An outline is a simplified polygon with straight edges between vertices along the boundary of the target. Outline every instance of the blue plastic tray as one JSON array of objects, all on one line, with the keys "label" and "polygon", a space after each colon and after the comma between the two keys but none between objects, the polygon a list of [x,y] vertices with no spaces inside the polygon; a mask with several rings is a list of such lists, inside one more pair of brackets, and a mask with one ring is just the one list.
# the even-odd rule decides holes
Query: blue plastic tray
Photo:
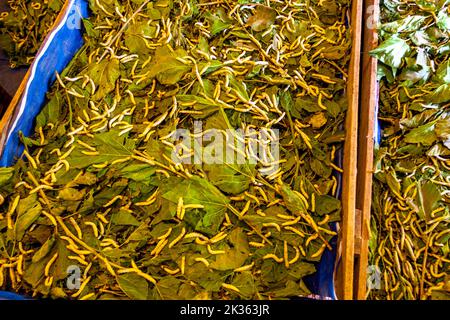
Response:
[{"label": "blue plastic tray", "polygon": [[[30,135],[33,131],[35,119],[46,102],[46,93],[50,90],[51,86],[56,79],[55,70],[61,72],[72,59],[83,44],[81,25],[81,19],[89,16],[88,0],[71,0],[59,24],[48,36],[31,67],[31,73],[24,92],[18,106],[18,115],[12,124],[6,142],[3,154],[0,160],[0,167],[10,166],[14,163],[14,159],[21,155],[23,148],[19,140],[19,131],[26,136]],[[333,251],[325,250],[321,260],[316,266],[318,271],[313,275],[306,277],[305,281],[317,299],[337,299],[334,286],[334,278],[336,263],[337,237],[333,237],[330,242]],[[24,299],[23,297],[10,293],[0,292],[0,299]],[[340,174],[336,174],[338,185],[337,195],[341,197],[341,185],[342,178]],[[342,166],[342,153],[340,153],[337,165]],[[337,230],[337,223],[332,223],[332,229]]]},{"label": "blue plastic tray", "polygon": [[34,61],[31,66],[30,76],[21,99],[18,106],[18,114],[15,120],[11,125],[2,157],[0,159],[0,166],[9,166],[13,164],[14,159],[22,153],[23,149],[19,141],[19,131],[23,132],[25,135],[29,135],[34,127],[34,120],[40,111],[46,100],[46,93],[50,90],[51,86],[56,79],[55,70],[61,72],[70,61],[83,44],[81,25],[81,18],[88,17],[88,2],[84,0],[70,0],[66,10],[61,18],[60,22],[54,30],[47,36]]},{"label": "blue plastic tray", "polygon": [[20,295],[14,293],[2,291],[0,291],[0,300],[26,300],[28,299]]}]

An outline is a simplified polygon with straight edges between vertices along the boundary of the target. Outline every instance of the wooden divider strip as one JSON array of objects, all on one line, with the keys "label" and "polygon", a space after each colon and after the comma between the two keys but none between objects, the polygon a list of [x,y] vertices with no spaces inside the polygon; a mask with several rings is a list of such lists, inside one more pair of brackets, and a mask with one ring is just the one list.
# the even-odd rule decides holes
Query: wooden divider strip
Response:
[{"label": "wooden divider strip", "polygon": [[[368,173],[364,184],[366,192],[357,192],[357,167],[356,160],[358,156],[358,143],[361,144],[363,140],[360,136],[358,141],[358,126],[360,79],[361,45],[363,5],[363,0],[353,0],[351,12],[350,23],[352,30],[352,47],[347,88],[348,106],[346,121],[346,137],[344,149],[344,165],[342,199],[343,214],[340,235],[340,249],[342,254],[337,275],[338,279],[337,293],[340,299],[353,299],[354,277],[355,239],[355,202],[360,203],[362,195],[368,192],[367,188],[372,188]],[[30,74],[31,66],[4,115],[0,121],[0,157],[3,150],[12,121],[17,114],[17,108],[25,90]],[[71,1],[67,0],[54,24],[53,29],[60,24]],[[369,149],[371,134],[366,142],[367,148],[362,149],[371,166],[372,160],[372,149]],[[368,119],[364,118],[360,127],[367,132],[373,129],[373,125],[364,124]],[[367,70],[373,70],[373,64],[369,68],[363,69],[363,77],[367,78]],[[370,216],[370,202],[365,204],[369,209],[364,212]],[[379,0],[368,0],[367,3],[373,3]],[[365,117],[366,106],[361,115]],[[367,88],[363,82],[363,88],[366,93]],[[359,171],[367,173],[370,168],[365,167],[366,171]],[[361,291],[358,285],[358,298]],[[41,48],[48,39],[48,34]],[[371,76],[377,73],[370,72]],[[363,61],[363,66],[368,63]]]},{"label": "wooden divider strip", "polygon": [[358,192],[356,198],[356,207],[361,216],[359,217],[361,225],[360,232],[356,237],[360,245],[359,255],[355,270],[355,299],[365,299],[366,295],[367,281],[367,272],[370,229],[371,204],[372,190],[373,162],[374,133],[376,117],[375,113],[378,99],[377,68],[377,60],[369,56],[368,52],[375,48],[378,42],[376,29],[379,13],[379,0],[366,0],[364,4],[363,48],[361,72],[361,97],[359,137],[358,138],[358,173],[357,178]]},{"label": "wooden divider strip", "polygon": [[337,294],[340,299],[348,300],[353,298],[354,249],[355,211],[356,178],[357,172],[356,160],[357,158],[357,147],[359,96],[360,61],[361,39],[361,33],[362,29],[361,22],[363,0],[354,0],[352,4],[351,21],[350,21],[352,36],[352,47],[347,88],[348,102],[348,108],[346,118],[346,137],[344,149],[344,165],[342,199],[343,212],[340,239],[342,253],[340,265],[338,271],[338,283]]}]

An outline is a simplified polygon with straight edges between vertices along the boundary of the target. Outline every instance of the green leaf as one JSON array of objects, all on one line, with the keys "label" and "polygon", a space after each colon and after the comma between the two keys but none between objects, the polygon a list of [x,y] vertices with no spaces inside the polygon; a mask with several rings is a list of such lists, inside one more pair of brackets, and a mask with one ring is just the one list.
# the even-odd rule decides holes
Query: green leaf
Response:
[{"label": "green leaf", "polygon": [[429,36],[425,31],[420,30],[413,33],[410,38],[413,43],[417,46],[430,46],[432,43],[432,41]]},{"label": "green leaf", "polygon": [[385,178],[386,176],[386,181],[389,187],[392,191],[395,194],[400,195],[401,193],[401,183],[399,179],[398,179],[394,170],[390,170],[390,171],[386,173]]},{"label": "green leaf", "polygon": [[129,212],[124,210],[122,210],[115,213],[111,216],[111,224],[119,225],[123,225],[140,226],[141,223]]},{"label": "green leaf", "polygon": [[435,130],[435,132],[437,136],[449,150],[450,148],[450,117],[446,117],[448,118],[439,119],[436,123]]},{"label": "green leaf", "polygon": [[425,83],[431,75],[432,70],[430,60],[425,50],[420,48],[417,51],[417,55],[415,60],[411,58],[404,58],[407,62],[407,66],[399,77],[398,79],[404,81],[404,85],[410,86],[410,85],[420,81],[420,83]]},{"label": "green leaf", "polygon": [[218,292],[221,288],[221,286],[225,279],[221,272],[210,272],[210,269],[206,267],[203,263],[197,263],[192,264],[189,268],[186,268],[185,274],[186,278],[199,284],[201,287],[210,292]]},{"label": "green leaf", "polygon": [[280,103],[282,107],[286,112],[287,113],[291,113],[294,106],[294,101],[293,101],[291,93],[288,91],[284,92],[283,91],[280,95]]},{"label": "green leaf", "polygon": [[311,113],[318,112],[322,110],[318,104],[317,99],[314,99],[310,97],[302,97],[300,98],[296,98],[294,104],[292,112],[292,116],[299,119],[303,119],[304,117],[301,113],[302,110],[306,110],[306,111]]},{"label": "green leaf", "polygon": [[135,229],[127,239],[126,241],[127,243],[133,241],[147,241],[150,237],[151,239],[151,233],[149,229],[149,226],[147,222],[144,222],[140,224],[138,228]]},{"label": "green leaf", "polygon": [[227,248],[222,248],[220,249],[225,250],[225,254],[220,254],[215,256],[216,260],[210,263],[210,267],[216,270],[232,270],[242,266],[249,256],[249,249],[247,236],[242,228],[236,228],[228,235],[228,240],[231,245]]},{"label": "green leaf", "polygon": [[155,298],[157,298],[165,300],[178,300],[180,299],[178,293],[178,291],[182,282],[178,279],[174,277],[168,276],[166,276],[158,282],[153,291],[154,293]]},{"label": "green leaf", "polygon": [[301,197],[295,192],[287,185],[283,184],[280,191],[287,208],[295,215],[301,215],[306,214],[308,213],[305,205]]},{"label": "green leaf", "polygon": [[148,283],[145,279],[138,275],[134,273],[125,274],[119,275],[116,278],[121,290],[132,300],[146,300],[148,295]]},{"label": "green leaf", "polygon": [[[194,95],[185,95],[179,94],[181,95],[177,95],[177,101],[181,103],[180,108],[183,109],[192,109],[196,111],[201,111],[202,113],[201,118],[207,117],[214,113],[220,109],[220,105],[213,100],[209,100],[205,98]],[[191,103],[195,101],[195,104],[187,106],[188,105],[181,105],[184,103]]]},{"label": "green leaf", "polygon": [[180,81],[185,74],[189,72],[193,68],[189,65],[187,65],[177,60],[176,58],[182,58],[188,55],[186,51],[180,48],[175,49],[173,52],[167,46],[163,46],[157,48],[153,57],[151,61],[145,70],[147,71],[146,73],[147,77],[152,78],[156,78],[161,84],[166,85],[173,85]]},{"label": "green leaf", "polygon": [[111,163],[115,160],[122,159],[131,155],[134,148],[134,141],[126,139],[124,135],[119,136],[117,130],[112,130],[107,132],[95,134],[92,141],[87,142],[98,149],[99,155],[95,156],[87,156],[83,154],[81,148],[76,148],[67,159],[71,168],[84,168],[94,164],[98,164],[107,162]]},{"label": "green leaf", "polygon": [[99,100],[105,98],[107,94],[114,90],[116,81],[117,81],[120,75],[120,67],[119,60],[115,58],[108,59],[110,60],[105,59],[99,63],[90,64],[86,73],[94,82],[97,86],[96,92],[92,97],[93,100]]},{"label": "green leaf", "polygon": [[255,165],[241,164],[243,165],[233,164],[214,164],[212,165],[205,165],[204,168],[208,175],[210,182],[224,192],[231,194],[238,194],[248,189],[254,178],[255,172]]},{"label": "green leaf", "polygon": [[54,245],[56,240],[54,236],[52,235],[53,236],[49,237],[47,241],[40,247],[38,251],[36,251],[32,258],[32,262],[35,263],[37,263],[48,255],[52,249]]},{"label": "green leaf", "polygon": [[246,271],[244,272],[238,273],[234,278],[231,284],[238,288],[240,292],[240,294],[246,298],[252,298],[257,292],[257,283],[255,283],[254,277],[250,271]]},{"label": "green leaf", "polygon": [[395,34],[396,33],[408,32],[412,32],[418,30],[427,17],[425,16],[415,15],[411,15],[399,20],[386,23],[381,25],[380,29],[387,32]]},{"label": "green leaf", "polygon": [[49,123],[53,124],[57,124],[59,118],[65,115],[66,111],[61,108],[62,103],[62,98],[60,92],[56,92],[50,99],[41,111],[36,118],[36,127],[44,127]]},{"label": "green leaf", "polygon": [[287,280],[285,284],[285,287],[281,289],[275,290],[271,292],[271,295],[276,298],[300,296],[306,296],[312,293],[302,284],[291,280]]},{"label": "green leaf", "polygon": [[445,32],[446,31],[450,31],[450,16],[446,14],[447,13],[443,10],[440,10],[437,16],[437,20],[436,23],[439,28],[440,29]]},{"label": "green leaf", "polygon": [[120,170],[120,173],[121,171],[123,177],[128,178],[135,181],[144,183],[149,180],[150,177],[155,174],[156,168],[147,164],[132,164],[134,165],[129,165]]},{"label": "green leaf", "polygon": [[311,170],[319,176],[326,178],[330,177],[332,173],[332,168],[324,162],[314,158],[311,162],[310,164]]},{"label": "green leaf", "polygon": [[66,279],[68,275],[67,270],[69,266],[74,264],[68,257],[71,253],[67,248],[67,243],[61,239],[57,239],[55,246],[55,250],[58,254],[57,258],[50,270],[51,273],[55,281]]},{"label": "green leaf", "polygon": [[46,256],[48,257],[38,260],[40,261],[34,262],[29,262],[25,265],[23,278],[25,282],[32,286],[35,289],[44,278],[44,269],[51,257],[51,255]]},{"label": "green leaf", "polygon": [[249,101],[250,99],[248,95],[247,89],[245,85],[242,81],[238,81],[234,76],[230,76],[230,79],[229,77],[231,87],[235,90],[239,97],[243,98],[245,101]]},{"label": "green leaf", "polygon": [[0,167],[0,188],[6,186],[11,180],[13,176],[15,169],[11,167]]},{"label": "green leaf", "polygon": [[272,206],[264,210],[265,216],[260,216],[262,215],[248,213],[244,215],[243,220],[248,222],[258,230],[262,229],[264,223],[276,223],[280,225],[286,221],[284,220],[277,215],[287,215],[286,209],[280,206]]},{"label": "green leaf", "polygon": [[435,131],[435,122],[431,122],[427,124],[426,124],[414,129],[410,130],[405,136],[404,141],[408,143],[419,143],[425,145],[431,145],[436,141],[437,137]]},{"label": "green leaf", "polygon": [[450,84],[443,84],[436,89],[431,93],[428,94],[423,97],[427,101],[433,103],[445,103],[449,101],[450,101]]},{"label": "green leaf", "polygon": [[217,233],[219,227],[222,222],[230,200],[225,196],[213,185],[208,181],[197,176],[194,176],[187,180],[174,177],[169,178],[168,181],[161,186],[161,191],[162,197],[176,204],[178,203],[179,197],[183,197],[183,204],[198,204],[203,205],[201,220],[197,226],[196,225],[197,230],[205,232],[209,234],[213,234]]},{"label": "green leaf", "polygon": [[341,202],[337,199],[331,196],[327,195],[321,195],[316,197],[316,213],[320,215],[329,214],[333,212],[333,211],[340,210],[341,208]]},{"label": "green leaf", "polygon": [[441,201],[442,197],[439,189],[435,184],[430,181],[422,181],[417,183],[417,189],[418,191],[416,196],[416,200],[419,206],[419,210],[418,214],[422,219],[424,218],[428,221],[432,219],[431,216],[431,212],[436,209],[439,205],[439,201]]},{"label": "green leaf", "polygon": [[17,209],[17,219],[14,226],[15,241],[21,241],[26,231],[35,221],[40,215],[42,211],[42,206],[37,200],[36,194],[32,194],[26,198],[20,200]]},{"label": "green leaf", "polygon": [[308,275],[313,274],[316,272],[316,268],[315,268],[314,264],[306,262],[301,261],[290,267],[289,275],[293,277],[297,280],[298,280]]},{"label": "green leaf", "polygon": [[450,84],[450,61],[448,60],[439,65],[439,66],[436,72],[434,79],[438,82],[446,84]]},{"label": "green leaf", "polygon": [[388,82],[389,83],[390,83],[394,82],[395,78],[393,71],[390,67],[380,62],[377,66],[377,80],[380,81],[384,76]]},{"label": "green leaf", "polygon": [[376,49],[370,51],[370,55],[376,58],[387,65],[392,67],[396,69],[400,68],[402,61],[406,54],[410,52],[410,48],[406,41],[400,38],[396,35],[394,35],[389,38],[381,43]]},{"label": "green leaf", "polygon": [[[86,33],[89,37],[98,37],[99,35],[99,30],[96,30],[94,24],[88,19],[81,19],[82,23],[83,23],[84,29]],[[55,2],[54,0],[53,2]]]},{"label": "green leaf", "polygon": [[58,194],[58,198],[68,201],[78,201],[83,199],[86,194],[86,190],[82,189],[83,190],[78,190],[74,188],[65,188],[61,190],[60,190]]},{"label": "green leaf", "polygon": [[125,43],[126,47],[130,49],[130,52],[140,54],[148,53],[149,49],[146,44],[146,40],[145,37],[154,37],[156,32],[156,27],[150,25],[148,20],[143,20],[145,21],[136,22],[129,25],[128,26],[124,33]]},{"label": "green leaf", "polygon": [[206,18],[207,18],[211,26],[210,31],[212,36],[216,35],[221,32],[231,27],[232,23],[225,12],[223,8],[219,7],[214,13],[210,13],[206,14]]}]

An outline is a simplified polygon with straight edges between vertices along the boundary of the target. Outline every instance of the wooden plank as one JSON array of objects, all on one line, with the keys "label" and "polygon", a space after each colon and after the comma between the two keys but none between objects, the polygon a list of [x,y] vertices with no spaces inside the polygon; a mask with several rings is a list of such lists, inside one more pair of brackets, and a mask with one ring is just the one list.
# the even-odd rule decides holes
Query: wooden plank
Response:
[{"label": "wooden plank", "polygon": [[364,20],[363,47],[361,85],[361,102],[360,117],[358,161],[358,171],[357,182],[359,191],[356,200],[356,208],[361,210],[361,228],[360,232],[357,236],[359,239],[360,251],[357,264],[355,270],[355,283],[356,299],[365,299],[366,293],[368,254],[368,244],[370,233],[370,221],[373,167],[374,126],[376,118],[375,112],[378,98],[378,91],[376,75],[377,63],[376,59],[369,56],[368,52],[377,46],[376,22],[378,21],[379,11],[379,0],[366,0],[364,4]]},{"label": "wooden plank", "polygon": [[[18,111],[18,107],[24,93],[31,71],[36,60],[35,59],[28,70],[24,77],[13,98],[6,111],[3,115],[0,120],[0,157],[1,157],[10,127],[11,124],[17,115]],[[51,29],[51,30],[55,30],[64,18],[65,14],[69,8],[70,0],[67,0],[64,5],[57,17]],[[42,49],[48,40],[51,33],[47,34],[36,56],[40,54]]]},{"label": "wooden plank", "polygon": [[357,169],[356,165],[357,151],[358,114],[359,100],[359,85],[361,34],[362,29],[361,22],[363,0],[354,0],[352,4],[352,9],[350,22],[352,34],[352,48],[347,87],[348,103],[348,108],[346,118],[346,137],[344,149],[344,164],[342,199],[343,214],[342,218],[340,238],[340,243],[342,255],[338,271],[338,284],[337,293],[339,298],[348,300],[353,298],[354,249],[355,219],[356,181]]}]

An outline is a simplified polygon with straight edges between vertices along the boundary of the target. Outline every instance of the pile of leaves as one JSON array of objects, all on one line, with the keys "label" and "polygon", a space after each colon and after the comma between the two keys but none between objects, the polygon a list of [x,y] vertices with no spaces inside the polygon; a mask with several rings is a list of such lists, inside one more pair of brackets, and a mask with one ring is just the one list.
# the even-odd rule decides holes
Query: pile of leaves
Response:
[{"label": "pile of leaves", "polygon": [[371,299],[450,299],[449,249],[450,229],[450,67],[450,21],[448,1],[388,1],[384,0],[381,9],[381,23],[379,27],[380,45],[370,53],[379,60],[378,74],[380,83],[378,117],[382,130],[382,138],[376,148],[370,247],[371,263],[381,274],[381,289],[368,292]]},{"label": "pile of leaves", "polygon": [[[347,104],[345,91],[351,39],[346,22],[350,5],[347,1],[311,1],[308,5],[294,2],[196,1],[179,0],[131,1],[98,0],[90,2],[92,17],[84,20],[85,44],[58,79],[48,96],[49,100],[36,120],[35,135],[22,138],[26,150],[13,168],[0,168],[0,288],[37,296],[90,299],[277,299],[311,294],[303,278],[314,273],[323,253],[331,249],[330,240],[336,236],[329,223],[340,220],[341,204],[337,197],[339,168],[336,164],[344,139],[343,126]],[[239,138],[247,143],[253,141],[251,128],[268,133],[268,139],[279,143],[279,154],[264,153],[253,156],[251,148],[240,149],[245,161],[237,163],[174,162],[172,155],[179,145],[190,152],[188,138],[172,140],[174,129],[186,129],[196,139],[213,129],[232,133],[226,143],[236,140],[240,128],[245,134]],[[206,150],[215,144],[205,138],[201,143]],[[202,121],[203,131],[195,131],[197,121]]]},{"label": "pile of leaves", "polygon": [[0,47],[9,56],[11,69],[13,68],[30,65],[46,36],[52,28],[58,14],[61,10],[64,4],[64,0],[35,0],[31,1],[15,0],[7,0],[10,11],[0,12]]}]

